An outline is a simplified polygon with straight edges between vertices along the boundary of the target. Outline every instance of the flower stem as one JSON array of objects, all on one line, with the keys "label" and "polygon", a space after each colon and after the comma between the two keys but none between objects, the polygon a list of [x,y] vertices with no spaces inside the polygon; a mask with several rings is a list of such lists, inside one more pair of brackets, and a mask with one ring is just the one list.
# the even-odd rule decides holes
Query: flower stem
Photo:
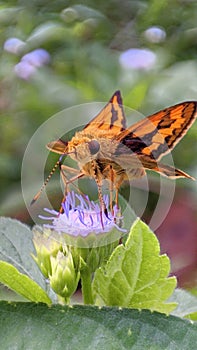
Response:
[{"label": "flower stem", "polygon": [[94,304],[94,301],[92,293],[92,283],[91,285],[92,279],[92,274],[89,269],[88,267],[81,269],[81,276],[82,292],[84,303],[85,304]]}]

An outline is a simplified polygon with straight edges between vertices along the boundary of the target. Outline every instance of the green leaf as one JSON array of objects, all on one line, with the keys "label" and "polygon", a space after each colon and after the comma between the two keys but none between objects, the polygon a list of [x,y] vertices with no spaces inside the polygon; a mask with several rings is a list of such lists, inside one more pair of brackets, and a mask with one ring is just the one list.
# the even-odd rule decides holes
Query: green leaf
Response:
[{"label": "green leaf", "polygon": [[35,281],[44,289],[46,289],[46,283],[38,267],[34,261],[31,255],[32,253],[36,253],[32,241],[32,233],[29,227],[23,224],[16,220],[8,218],[2,217],[0,219],[0,259],[9,263],[15,266],[21,273],[25,274]]},{"label": "green leaf", "polygon": [[165,255],[159,255],[160,251],[159,243],[156,237],[146,224],[139,220],[136,220],[132,227],[128,238],[125,245],[119,245],[112,254],[107,264],[96,271],[93,283],[93,289],[98,298],[98,303],[110,306],[117,306],[155,310],[160,312],[169,313],[175,308],[176,303],[166,303],[166,301],[173,292],[176,285],[176,277],[167,278],[170,270],[170,265],[169,258]]},{"label": "green leaf", "polygon": [[[130,230],[130,228],[137,218],[136,214],[135,213],[131,207],[128,202],[123,196],[119,194],[118,198],[119,204],[120,209],[121,207],[121,212],[123,219],[123,228],[127,230],[128,233]],[[123,237],[124,238],[125,238],[124,234]]]},{"label": "green leaf", "polygon": [[174,315],[180,317],[186,317],[192,320],[193,320],[197,321],[197,297],[184,290],[180,289],[176,289],[172,295],[169,299],[169,301],[178,303],[178,305],[176,309],[171,313]]},{"label": "green leaf", "polygon": [[72,307],[56,305],[49,307],[43,304],[23,303],[12,303],[0,302],[0,328],[1,350],[14,349],[24,349],[33,350],[37,349],[60,350],[80,349],[81,350],[99,350],[103,349],[110,350],[147,350],[153,349],[164,350],[180,349],[183,350],[195,350],[197,341],[197,325],[192,323],[188,320],[184,320],[174,316],[168,316],[147,310],[142,310],[122,309],[107,307],[99,308],[95,307],[78,305]]},{"label": "green leaf", "polygon": [[30,301],[48,303],[46,304],[51,304],[51,300],[50,299],[44,290],[35,282],[28,277],[28,276],[21,273],[12,265],[6,262],[2,261],[0,261],[0,282],[4,284],[12,290],[21,295]]}]

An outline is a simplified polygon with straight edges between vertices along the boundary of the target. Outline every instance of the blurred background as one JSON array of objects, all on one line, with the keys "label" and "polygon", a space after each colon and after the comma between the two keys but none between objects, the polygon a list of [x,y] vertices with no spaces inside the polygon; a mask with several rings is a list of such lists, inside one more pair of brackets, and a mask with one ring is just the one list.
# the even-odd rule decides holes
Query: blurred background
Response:
[{"label": "blurred background", "polygon": [[[0,214],[18,219],[31,225],[32,223],[22,197],[20,180],[23,156],[29,141],[39,126],[54,114],[66,108],[84,103],[96,101],[107,101],[117,89],[121,89],[124,105],[137,110],[143,114],[148,115],[161,109],[185,100],[197,100],[197,2],[193,0],[161,1],[151,0],[136,1],[128,0],[72,1],[62,0],[50,1],[40,0],[24,1],[5,0],[0,2],[0,25],[1,29],[0,42],[1,57],[0,64]],[[172,261],[172,273],[177,274],[179,286],[196,289],[197,283],[197,186],[195,181],[185,180],[177,180],[174,200],[168,214],[156,232],[160,240],[162,252],[167,252]],[[197,121],[173,152],[173,159],[177,167],[197,178]],[[158,200],[158,177],[150,174],[152,180],[151,191],[143,218],[147,223]],[[46,165],[46,175],[50,170],[57,157],[52,157]],[[30,183],[31,193],[38,190],[38,184]],[[126,186],[121,193],[127,198]],[[132,124],[132,120],[128,118],[128,125]]]}]

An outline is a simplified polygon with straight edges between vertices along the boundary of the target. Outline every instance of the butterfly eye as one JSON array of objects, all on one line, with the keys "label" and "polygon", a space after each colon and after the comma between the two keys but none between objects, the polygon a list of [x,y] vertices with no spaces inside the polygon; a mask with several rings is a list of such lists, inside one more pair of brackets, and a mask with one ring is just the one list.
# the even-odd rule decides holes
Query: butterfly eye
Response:
[{"label": "butterfly eye", "polygon": [[99,149],[100,149],[100,145],[98,141],[96,140],[91,140],[88,144],[91,155],[93,155],[97,153],[98,153]]}]

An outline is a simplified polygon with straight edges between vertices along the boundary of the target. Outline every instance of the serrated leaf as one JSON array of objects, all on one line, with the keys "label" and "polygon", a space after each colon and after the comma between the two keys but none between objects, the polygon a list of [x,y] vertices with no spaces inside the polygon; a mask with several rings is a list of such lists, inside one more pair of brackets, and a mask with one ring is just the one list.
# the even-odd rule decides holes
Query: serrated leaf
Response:
[{"label": "serrated leaf", "polygon": [[12,290],[21,295],[30,301],[48,303],[46,304],[51,304],[51,300],[50,299],[44,290],[35,282],[28,277],[28,276],[21,273],[12,265],[6,262],[2,261],[0,261],[0,283],[4,284],[5,285]]},{"label": "serrated leaf", "polygon": [[176,307],[176,303],[166,303],[166,301],[173,292],[176,285],[176,277],[167,277],[170,270],[170,263],[169,258],[165,255],[159,255],[160,251],[159,243],[156,237],[146,224],[139,220],[136,220],[132,227],[128,238],[125,245],[119,245],[112,254],[107,264],[96,271],[93,283],[93,289],[98,297],[98,303],[103,303],[110,306],[118,306],[154,310],[168,314]]},{"label": "serrated leaf", "polygon": [[197,325],[174,316],[168,316],[159,313],[146,310],[119,309],[114,307],[102,308],[78,305],[72,307],[56,305],[49,307],[43,304],[23,303],[10,303],[0,302],[0,328],[1,350],[14,349],[24,349],[33,350],[37,349],[60,350],[78,350],[99,350],[103,349],[110,350],[148,350],[152,349],[167,350],[177,349],[186,350],[196,350],[197,336]]},{"label": "serrated leaf", "polygon": [[34,247],[32,241],[32,233],[29,227],[14,219],[2,217],[0,219],[0,259],[9,263],[15,266],[21,273],[25,274],[35,281],[44,289],[46,289],[46,284],[44,279],[38,267],[31,256],[32,253],[35,253]]}]

